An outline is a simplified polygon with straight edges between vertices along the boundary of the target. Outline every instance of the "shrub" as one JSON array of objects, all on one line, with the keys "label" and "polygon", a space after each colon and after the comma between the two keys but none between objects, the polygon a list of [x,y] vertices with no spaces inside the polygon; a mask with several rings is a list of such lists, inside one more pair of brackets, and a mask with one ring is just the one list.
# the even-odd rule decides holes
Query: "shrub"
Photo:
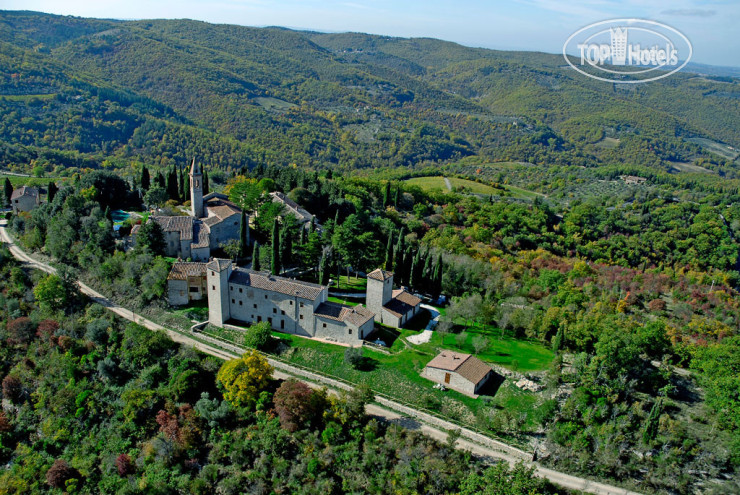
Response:
[{"label": "shrub", "polygon": [[263,321],[264,322],[256,323],[248,328],[245,333],[243,343],[245,346],[261,350],[268,349],[272,341],[271,334],[271,327],[269,322]]},{"label": "shrub", "polygon": [[278,388],[274,395],[273,401],[282,427],[291,432],[295,431],[309,422],[315,413],[312,407],[312,397],[313,393],[309,387],[305,383],[292,379],[288,379]]},{"label": "shrub", "polygon": [[56,459],[46,474],[46,480],[49,485],[55,488],[64,488],[67,480],[79,477],[79,472],[68,464],[64,459]]}]

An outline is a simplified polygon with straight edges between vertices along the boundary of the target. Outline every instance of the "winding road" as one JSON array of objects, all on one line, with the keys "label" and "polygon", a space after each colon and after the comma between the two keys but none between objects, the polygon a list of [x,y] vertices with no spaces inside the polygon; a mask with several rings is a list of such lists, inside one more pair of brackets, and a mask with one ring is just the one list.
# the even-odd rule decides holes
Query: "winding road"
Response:
[{"label": "winding road", "polygon": [[[535,468],[535,474],[557,485],[570,489],[598,495],[641,495],[635,492],[552,470],[531,461],[529,454],[475,432],[418,411],[378,395],[375,400],[386,408],[370,403],[366,408],[367,413],[384,421],[398,424],[404,427],[421,432],[442,442],[447,440],[449,431],[460,431],[460,437],[455,444],[457,448],[467,450],[477,456],[487,460],[504,460],[512,464],[522,462]],[[77,281],[80,291],[115,314],[143,326],[149,330],[165,332],[173,341],[190,346],[210,355],[226,360],[239,358],[240,354],[201,342],[186,335],[166,328],[133,312],[115,303],[83,283]],[[334,393],[349,386],[335,380],[297,368],[265,356],[275,369],[274,376],[279,379],[297,377],[306,380],[308,384],[314,387],[326,386]],[[49,273],[57,273],[52,266],[34,259],[17,246],[6,231],[7,222],[4,218],[0,223],[0,241],[7,244],[14,257],[24,263],[29,267]]]}]

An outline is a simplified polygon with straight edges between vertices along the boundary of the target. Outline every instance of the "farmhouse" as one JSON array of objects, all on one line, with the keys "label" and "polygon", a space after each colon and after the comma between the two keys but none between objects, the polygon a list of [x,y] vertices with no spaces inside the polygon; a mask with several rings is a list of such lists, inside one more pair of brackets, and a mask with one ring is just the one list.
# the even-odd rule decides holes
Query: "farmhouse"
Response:
[{"label": "farmhouse", "polygon": [[[200,166],[193,160],[190,173],[191,199],[191,216],[172,216],[154,215],[149,217],[149,221],[157,222],[165,233],[165,252],[167,256],[198,261],[207,261],[211,255],[211,251],[220,247],[228,240],[238,240],[241,220],[241,209],[229,200],[227,196],[217,193],[213,193],[203,196],[203,189],[202,172]],[[134,226],[130,235],[135,236],[139,230],[139,226]],[[247,229],[247,242],[249,242],[249,233]]]},{"label": "farmhouse", "polygon": [[43,201],[42,196],[46,191],[35,187],[23,186],[14,190],[11,196],[11,204],[13,213],[17,214],[19,212],[28,212],[39,206]]},{"label": "farmhouse", "polygon": [[470,396],[475,396],[495,373],[491,367],[472,355],[444,350],[427,364],[421,374],[424,378],[443,384],[447,387]]},{"label": "farmhouse", "polygon": [[400,328],[418,313],[420,309],[421,299],[408,292],[404,288],[393,290],[393,272],[377,269],[367,274],[367,294],[366,305],[375,315],[375,321],[394,327]]}]

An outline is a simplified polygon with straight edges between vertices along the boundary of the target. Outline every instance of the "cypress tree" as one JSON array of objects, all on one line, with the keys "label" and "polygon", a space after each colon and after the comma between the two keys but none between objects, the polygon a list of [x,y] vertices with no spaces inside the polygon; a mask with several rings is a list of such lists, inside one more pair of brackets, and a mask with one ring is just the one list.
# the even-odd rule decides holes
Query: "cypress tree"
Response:
[{"label": "cypress tree", "polygon": [[394,204],[394,205],[397,209],[399,202],[400,190],[400,186],[398,186],[395,191]]},{"label": "cypress tree", "polygon": [[564,334],[563,325],[559,326],[559,327],[552,344],[552,348],[553,352],[558,353],[561,349],[563,344]]},{"label": "cypress tree", "polygon": [[393,265],[393,243],[392,245],[393,237],[393,231],[391,230],[388,237],[385,256],[385,270],[390,272],[393,268],[392,263]]},{"label": "cypress tree", "polygon": [[319,285],[326,285],[328,281],[329,270],[328,267],[328,263],[326,255],[322,255],[319,262]]},{"label": "cypress tree", "polygon": [[11,198],[13,191],[13,187],[8,177],[6,177],[4,183],[4,200],[6,205],[10,205],[11,203]]},{"label": "cypress tree", "polygon": [[246,212],[242,210],[241,215],[240,231],[239,234],[240,245],[239,258],[246,258],[247,254],[249,239],[248,228],[248,222]]},{"label": "cypress tree", "polygon": [[280,236],[280,266],[285,267],[289,265],[291,261],[292,249],[292,237],[290,232],[286,225],[281,229]]},{"label": "cypress tree", "polygon": [[643,441],[647,444],[651,443],[656,438],[658,430],[660,416],[662,412],[662,404],[663,398],[659,397],[654,404],[647,419],[643,433]]},{"label": "cypress tree", "polygon": [[188,193],[187,186],[186,175],[181,165],[180,170],[180,197],[183,202],[187,200],[188,198]]},{"label": "cypress tree", "polygon": [[383,199],[383,207],[387,207],[389,205],[390,201],[390,196],[391,192],[390,187],[390,181],[387,181],[384,188]]},{"label": "cypress tree", "polygon": [[399,268],[403,266],[404,243],[404,228],[402,227],[399,232],[399,237],[395,248],[393,266],[395,270],[399,270]]},{"label": "cypress tree", "polygon": [[148,168],[145,166],[143,166],[142,169],[140,184],[141,185],[141,189],[145,191],[149,190],[151,181],[150,174]]},{"label": "cypress tree", "polygon": [[252,262],[252,270],[256,271],[260,271],[261,267],[260,265],[259,254],[259,244],[256,240],[253,245]]},{"label": "cypress tree", "polygon": [[209,179],[207,171],[204,168],[203,173],[203,179],[202,177],[203,183],[203,194],[204,196],[208,194],[209,194]]},{"label": "cypress tree", "polygon": [[168,175],[167,180],[167,193],[170,200],[179,200],[179,190],[177,174],[175,167],[173,166]]},{"label": "cypress tree", "polygon": [[417,270],[417,265],[418,261],[417,256],[413,256],[409,272],[408,286],[414,291],[417,283],[417,278],[416,274]]},{"label": "cypress tree", "polygon": [[158,186],[164,189],[166,188],[166,180],[164,174],[160,170],[157,175],[156,181]]},{"label": "cypress tree", "polygon": [[442,290],[443,268],[442,254],[439,254],[438,256],[435,274],[434,288],[433,295],[437,298],[441,294]]},{"label": "cypress tree", "polygon": [[280,236],[279,223],[276,217],[273,224],[272,235],[272,243],[271,270],[272,274],[277,275],[280,273]]},{"label": "cypress tree", "polygon": [[307,230],[305,227],[301,227],[300,232],[299,243],[301,246],[305,245],[307,238]]},{"label": "cypress tree", "polygon": [[50,203],[52,202],[55,196],[58,191],[58,187],[57,187],[55,182],[51,181],[48,186],[47,193],[47,202]]}]

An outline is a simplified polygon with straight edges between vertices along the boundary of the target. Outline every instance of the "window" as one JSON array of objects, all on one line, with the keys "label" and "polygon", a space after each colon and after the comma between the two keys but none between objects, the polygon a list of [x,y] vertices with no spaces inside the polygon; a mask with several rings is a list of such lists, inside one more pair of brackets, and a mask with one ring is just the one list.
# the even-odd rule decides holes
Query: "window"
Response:
[{"label": "window", "polygon": [[293,301],[292,300],[288,302],[290,303],[288,304],[293,305]]},{"label": "window", "polygon": [[241,288],[239,288],[239,293],[243,293],[243,289]]},{"label": "window", "polygon": [[286,314],[284,310],[281,310],[281,314],[284,315]]},{"label": "window", "polygon": [[230,291],[233,291],[234,289],[234,287],[232,286],[230,286]]},{"label": "window", "polygon": [[240,307],[241,306],[243,305],[243,301],[240,300],[239,303]]},{"label": "window", "polygon": [[253,304],[254,309],[258,308],[257,307],[257,304]]},{"label": "window", "polygon": [[445,378],[444,380],[445,384],[449,384],[450,382],[451,377],[450,373],[445,373]]},{"label": "window", "polygon": [[189,292],[195,292],[195,293],[199,292],[199,287],[195,286],[190,286],[189,288]]},{"label": "window", "polygon": [[267,319],[270,324],[272,324],[272,318],[269,318]]},{"label": "window", "polygon": [[268,297],[265,293],[264,298],[267,299],[268,299]]},{"label": "window", "polygon": [[231,301],[233,305],[235,303],[235,299],[232,298]]},{"label": "window", "polygon": [[215,276],[215,272],[213,271],[211,272],[212,276]]},{"label": "window", "polygon": [[299,317],[301,320],[305,318],[303,317],[305,316],[301,315]]},{"label": "window", "polygon": [[285,328],[285,324],[284,320],[281,320],[280,324],[280,328],[283,329]]},{"label": "window", "polygon": [[352,335],[352,329],[348,329],[348,334],[351,335]]},{"label": "window", "polygon": [[212,290],[216,291],[215,290],[215,285],[213,285],[212,288]]},{"label": "window", "polygon": [[327,324],[325,323],[323,323],[323,328],[326,328],[327,326]]},{"label": "window", "polygon": [[277,309],[275,308],[273,308],[273,314],[277,314]]},{"label": "window", "polygon": [[301,309],[302,308],[304,307],[304,303],[302,301],[300,304]]}]

